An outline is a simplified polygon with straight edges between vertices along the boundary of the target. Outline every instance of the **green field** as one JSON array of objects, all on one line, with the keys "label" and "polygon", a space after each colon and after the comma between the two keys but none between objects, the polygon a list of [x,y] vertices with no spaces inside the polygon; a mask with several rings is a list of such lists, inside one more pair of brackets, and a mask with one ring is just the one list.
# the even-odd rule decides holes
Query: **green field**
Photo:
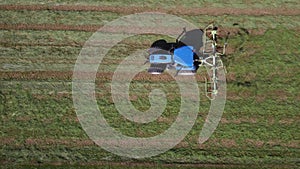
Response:
[{"label": "green field", "polygon": [[[171,3],[164,1],[105,1],[99,2],[91,0],[85,1],[70,0],[66,1],[56,0],[45,2],[33,0],[14,1],[0,1],[0,132],[0,166],[4,168],[196,168],[263,168],[298,168],[300,164],[300,56],[300,3],[296,1],[252,1],[248,3],[237,1],[198,2],[193,0]],[[72,76],[75,63],[83,45],[95,31],[87,29],[89,26],[100,27],[113,20],[136,11],[156,11],[159,4],[159,9],[183,18],[202,28],[209,22],[214,21],[227,30],[234,31],[229,38],[229,52],[223,59],[227,72],[227,99],[225,109],[220,124],[208,141],[199,146],[197,140],[211,103],[204,95],[204,81],[198,78],[201,102],[197,120],[193,128],[181,143],[167,152],[150,158],[140,159],[133,159],[117,156],[99,147],[88,137],[78,121],[72,99]],[[100,65],[96,82],[96,92],[99,109],[103,112],[109,124],[124,134],[134,137],[147,137],[156,135],[167,129],[175,121],[180,105],[180,96],[176,82],[165,75],[161,78],[148,75],[144,72],[145,76],[132,81],[130,87],[131,100],[136,109],[144,111],[150,108],[148,96],[154,87],[164,90],[168,100],[166,108],[159,119],[148,124],[137,124],[127,120],[118,113],[111,98],[110,87],[112,75],[121,61],[137,49],[147,49],[153,41],[162,37],[161,35],[139,35],[126,39],[111,49]],[[60,10],[51,8],[56,5],[85,7],[90,6],[105,6],[105,9],[89,10]],[[217,13],[205,14],[196,14],[190,11],[207,8],[216,9]],[[248,30],[249,34],[243,32],[237,33],[235,23]],[[222,7],[239,11],[239,14],[221,12]],[[50,7],[37,10],[26,6],[20,10],[20,5],[33,5],[37,7]],[[168,10],[178,8],[189,11],[183,14]],[[261,14],[252,14],[246,9],[261,10]],[[199,77],[206,73],[203,69],[198,72]],[[19,7],[15,9],[6,9],[7,6]],[[62,26],[56,30],[51,27]],[[47,25],[44,29],[38,26]],[[79,30],[73,30],[79,26]]]}]

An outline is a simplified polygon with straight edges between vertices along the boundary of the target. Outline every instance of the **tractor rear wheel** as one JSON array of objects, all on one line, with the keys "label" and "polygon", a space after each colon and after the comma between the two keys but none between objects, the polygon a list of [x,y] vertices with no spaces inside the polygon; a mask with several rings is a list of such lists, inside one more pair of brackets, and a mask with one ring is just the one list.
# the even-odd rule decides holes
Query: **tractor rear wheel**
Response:
[{"label": "tractor rear wheel", "polygon": [[151,46],[151,48],[157,48],[164,49],[167,43],[167,41],[163,39],[162,39],[155,41]]},{"label": "tractor rear wheel", "polygon": [[152,54],[168,54],[170,51],[172,47],[171,44],[167,43],[167,41],[163,39],[161,39],[156,41],[155,41],[151,46],[149,50],[149,53]]}]

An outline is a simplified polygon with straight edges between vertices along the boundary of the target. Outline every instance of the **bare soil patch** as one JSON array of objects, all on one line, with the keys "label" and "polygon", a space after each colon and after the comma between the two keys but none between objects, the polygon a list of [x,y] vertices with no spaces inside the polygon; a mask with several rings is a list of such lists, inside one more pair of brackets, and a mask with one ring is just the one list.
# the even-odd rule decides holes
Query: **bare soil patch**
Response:
[{"label": "bare soil patch", "polygon": [[11,144],[15,142],[15,138],[11,137],[3,138],[3,136],[0,140],[0,145],[7,145]]}]

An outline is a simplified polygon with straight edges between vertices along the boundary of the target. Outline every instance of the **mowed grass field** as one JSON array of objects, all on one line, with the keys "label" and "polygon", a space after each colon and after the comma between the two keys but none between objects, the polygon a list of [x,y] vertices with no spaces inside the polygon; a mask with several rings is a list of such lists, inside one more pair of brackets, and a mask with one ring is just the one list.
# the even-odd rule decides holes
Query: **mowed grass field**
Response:
[{"label": "mowed grass field", "polygon": [[[65,168],[180,168],[241,168],[245,167],[262,168],[297,168],[300,164],[300,50],[300,4],[297,0],[283,1],[248,1],[244,3],[237,1],[214,1],[199,2],[191,0],[183,1],[123,1],[83,1],[71,0],[65,1],[55,0],[43,2],[34,0],[12,1],[0,1],[0,148],[0,165],[4,168],[52,168],[56,167]],[[72,78],[75,62],[84,44],[95,31],[111,21],[125,15],[148,11],[163,12],[179,16],[201,28],[213,21],[217,22],[221,28],[230,32],[228,52],[223,61],[227,71],[227,100],[222,118],[216,130],[206,143],[199,145],[197,140],[211,103],[204,95],[204,78],[206,70],[200,70],[196,77],[201,93],[201,102],[197,120],[193,128],[181,143],[163,154],[149,158],[136,160],[118,156],[106,151],[97,145],[86,135],[77,118],[72,99]],[[124,58],[139,49],[147,49],[152,42],[162,37],[161,35],[138,35],[124,40],[110,50],[99,68],[96,80],[96,94],[99,108],[103,113],[110,125],[128,136],[137,137],[148,137],[164,132],[175,120],[180,107],[180,95],[175,80],[166,74],[155,76],[147,74],[146,70],[135,77],[130,86],[130,99],[137,110],[145,111],[150,108],[148,96],[152,89],[158,88],[165,91],[168,102],[163,114],[155,121],[148,124],[138,124],[128,121],[118,113],[111,98],[110,88],[113,73]],[[242,27],[248,31],[242,31],[237,27]],[[239,22],[239,26],[232,25]]]}]

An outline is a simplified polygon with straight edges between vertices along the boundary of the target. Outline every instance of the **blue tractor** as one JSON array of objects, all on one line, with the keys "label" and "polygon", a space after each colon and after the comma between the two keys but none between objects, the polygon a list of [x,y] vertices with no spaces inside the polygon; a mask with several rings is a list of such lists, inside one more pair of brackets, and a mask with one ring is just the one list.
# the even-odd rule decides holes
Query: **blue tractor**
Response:
[{"label": "blue tractor", "polygon": [[166,40],[162,39],[155,41],[151,46],[149,50],[149,55],[146,62],[150,62],[150,66],[148,69],[148,73],[153,74],[160,74],[169,69],[176,69],[176,75],[194,75],[197,71],[199,67],[205,65],[210,71],[211,69],[209,82],[205,82],[207,87],[209,83],[209,88],[207,88],[207,96],[213,99],[217,95],[218,91],[218,75],[217,70],[223,66],[220,56],[225,54],[225,50],[227,45],[228,32],[223,48],[222,52],[217,52],[217,32],[218,28],[214,24],[210,24],[203,30],[199,29],[195,29],[188,31],[184,28],[182,33],[178,37],[175,42],[168,43]]},{"label": "blue tractor", "polygon": [[177,39],[175,43],[168,43],[166,40],[162,39],[155,41],[151,46],[149,50],[149,54],[148,61],[150,62],[150,66],[148,70],[149,74],[161,74],[167,69],[175,68],[178,75],[191,75],[195,74],[200,64],[199,60],[200,54],[199,52],[201,47],[203,46],[202,41],[203,31],[199,29],[195,29],[190,31],[187,31],[184,29]]}]

